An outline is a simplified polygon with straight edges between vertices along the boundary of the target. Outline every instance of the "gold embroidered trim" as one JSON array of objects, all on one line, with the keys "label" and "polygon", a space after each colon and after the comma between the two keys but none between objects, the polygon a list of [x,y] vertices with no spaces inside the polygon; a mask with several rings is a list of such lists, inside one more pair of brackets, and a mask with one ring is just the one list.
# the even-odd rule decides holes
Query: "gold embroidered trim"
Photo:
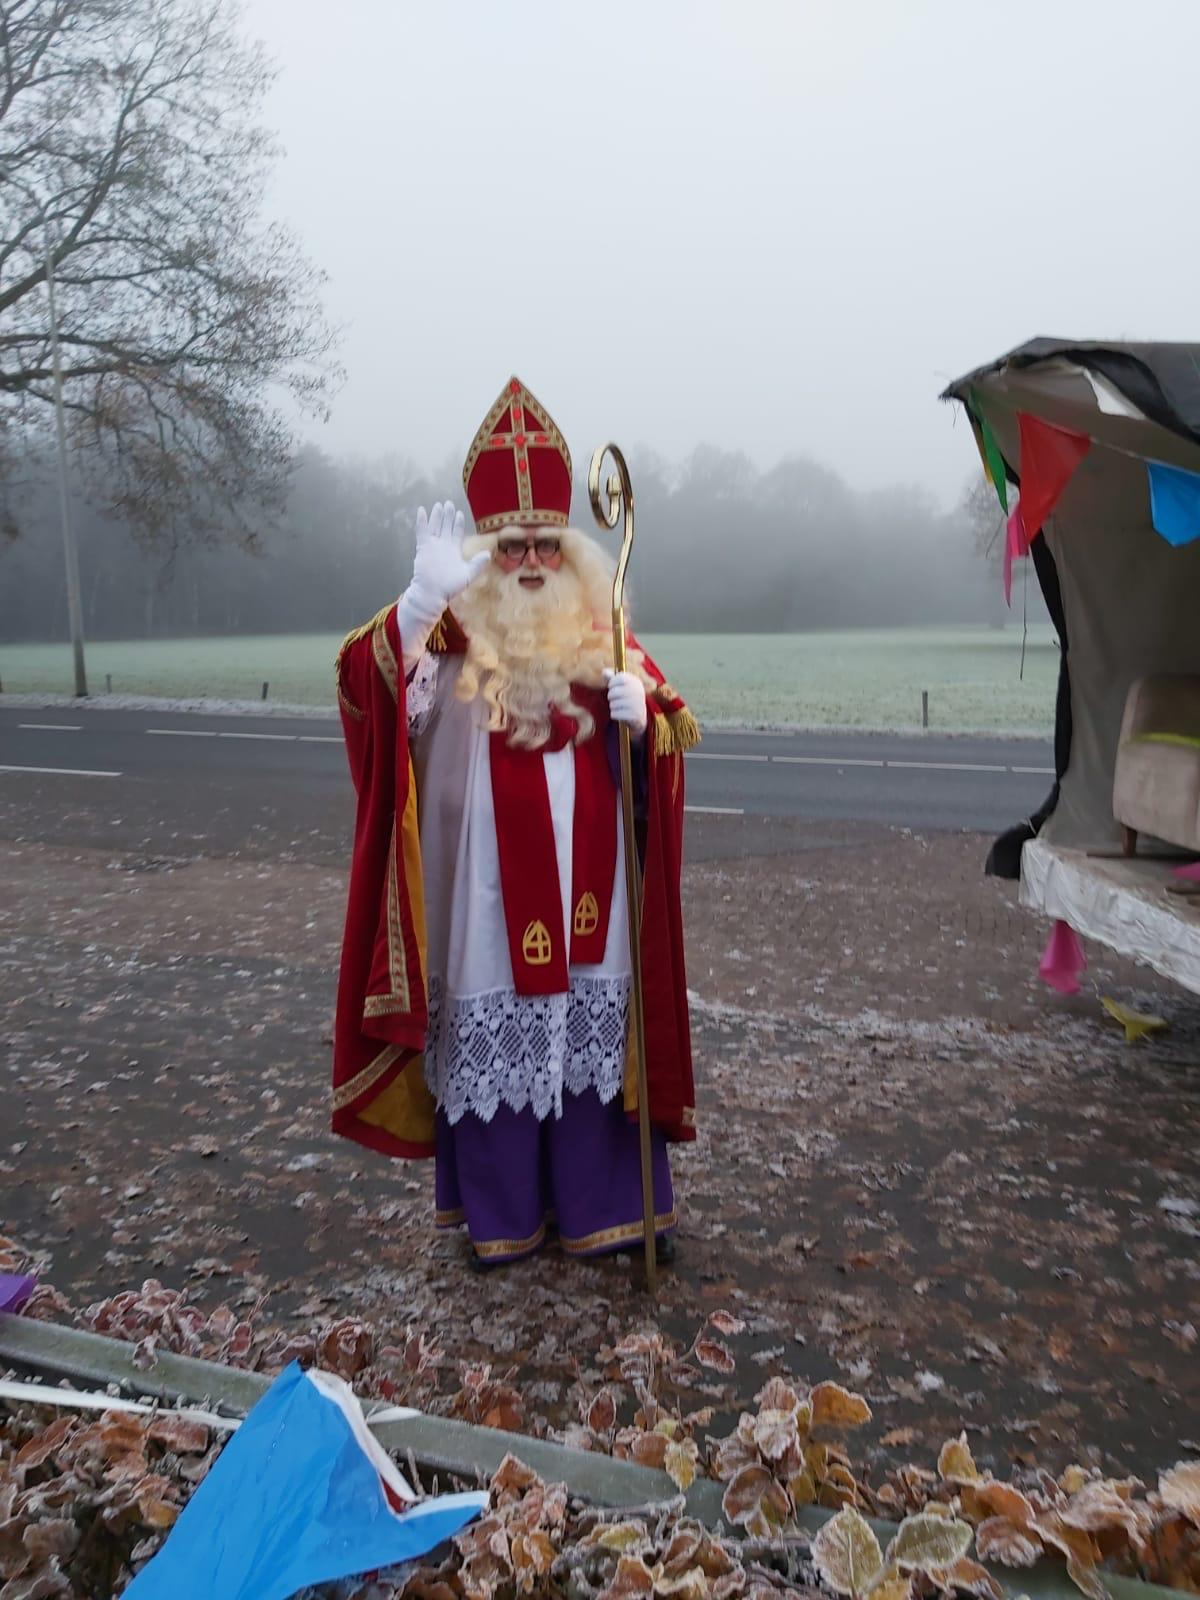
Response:
[{"label": "gold embroidered trim", "polygon": [[546,1227],[544,1221],[533,1234],[524,1240],[472,1241],[474,1251],[480,1258],[487,1259],[502,1255],[513,1255],[530,1252],[542,1244],[546,1235]]},{"label": "gold embroidered trim", "polygon": [[448,1228],[460,1226],[466,1221],[466,1208],[460,1207],[452,1210],[435,1210],[434,1222],[436,1228]]},{"label": "gold embroidered trim", "polygon": [[410,1009],[409,999],[392,993],[367,996],[362,1013],[364,1019],[376,1018],[399,1013],[407,1013]]},{"label": "gold embroidered trim", "polygon": [[399,678],[399,670],[395,655],[384,628],[378,627],[371,638],[375,662],[394,700],[398,700]]},{"label": "gold embroidered trim", "polygon": [[660,757],[685,752],[701,743],[701,731],[693,714],[685,707],[678,710],[658,716],[653,719],[655,755]]},{"label": "gold embroidered trim", "polygon": [[[644,1221],[639,1221],[599,1231],[577,1239],[569,1239],[565,1236],[560,1236],[561,1247],[569,1254],[577,1254],[628,1242],[641,1241],[644,1236]],[[669,1213],[656,1215],[654,1220],[656,1234],[677,1226],[677,1214],[673,1207]]]},{"label": "gold embroidered trim", "polygon": [[555,526],[566,528],[570,519],[566,513],[544,509],[519,509],[519,510],[493,514],[476,521],[477,534],[489,534],[508,526],[530,527],[535,526]]},{"label": "gold embroidered trim", "polygon": [[395,602],[393,602],[383,608],[369,621],[350,631],[344,639],[337,653],[337,661],[339,665],[342,657],[351,645],[383,625]]},{"label": "gold embroidered trim", "polygon": [[339,682],[337,689],[337,696],[340,706],[353,718],[360,721],[364,719],[365,713],[351,702],[344,692]]},{"label": "gold embroidered trim", "polygon": [[366,1066],[345,1083],[333,1090],[333,1107],[335,1111],[344,1109],[376,1083],[403,1053],[404,1047],[396,1044],[389,1044]]},{"label": "gold embroidered trim", "polygon": [[397,1009],[406,1010],[410,1008],[411,997],[401,915],[397,865],[397,822],[394,816],[392,833],[389,848],[388,883],[387,887],[388,905],[388,941],[391,993],[385,998],[398,1002]]}]

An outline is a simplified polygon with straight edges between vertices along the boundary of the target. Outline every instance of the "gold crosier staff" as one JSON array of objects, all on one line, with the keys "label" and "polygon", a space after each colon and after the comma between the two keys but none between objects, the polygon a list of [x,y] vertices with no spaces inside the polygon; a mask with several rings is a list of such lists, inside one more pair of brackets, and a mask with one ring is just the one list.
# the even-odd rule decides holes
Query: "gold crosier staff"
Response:
[{"label": "gold crosier staff", "polygon": [[[634,1032],[644,1229],[644,1253],[647,1289],[652,1298],[657,1292],[657,1268],[655,1218],[641,958],[641,885],[635,829],[630,729],[623,723],[618,725],[631,976],[632,1019]],[[615,528],[623,510],[624,534],[612,590],[613,665],[616,672],[626,671],[626,631],[623,599],[625,578],[634,539],[634,498],[627,465],[620,449],[610,442],[596,449],[591,459],[588,477],[589,497],[597,523],[606,530]],[[605,454],[612,456],[616,469],[601,488],[601,472]]]}]

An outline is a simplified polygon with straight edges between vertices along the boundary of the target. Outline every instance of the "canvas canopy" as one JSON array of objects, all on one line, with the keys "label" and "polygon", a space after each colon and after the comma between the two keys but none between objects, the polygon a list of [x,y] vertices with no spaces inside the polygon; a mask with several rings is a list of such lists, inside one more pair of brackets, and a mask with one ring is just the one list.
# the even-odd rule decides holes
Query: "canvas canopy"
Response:
[{"label": "canvas canopy", "polygon": [[1063,649],[1055,733],[1056,785],[1038,813],[996,843],[988,870],[1016,877],[1022,844],[1036,834],[1049,845],[1085,850],[1115,844],[1120,834],[1112,814],[1113,771],[1127,688],[1137,677],[1159,673],[1200,673],[1200,538],[1174,545],[1153,526],[1149,486],[1150,462],[1200,475],[1200,345],[1076,342],[1041,338],[953,382],[942,395],[966,407],[983,450],[985,424],[1013,485],[1021,485],[1020,413],[1091,441],[1031,547],[1035,568]]}]

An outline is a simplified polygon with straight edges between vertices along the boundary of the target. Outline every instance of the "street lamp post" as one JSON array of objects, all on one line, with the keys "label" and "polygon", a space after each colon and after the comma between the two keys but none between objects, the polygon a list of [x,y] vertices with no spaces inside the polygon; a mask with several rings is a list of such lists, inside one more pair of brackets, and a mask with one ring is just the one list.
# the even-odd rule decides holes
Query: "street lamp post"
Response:
[{"label": "street lamp post", "polygon": [[49,306],[51,349],[55,402],[60,502],[67,588],[68,612],[73,653],[75,693],[76,697],[87,697],[78,553],[70,518],[67,472],[67,452],[61,364],[55,291],[53,249],[47,222],[45,236],[45,261]]}]

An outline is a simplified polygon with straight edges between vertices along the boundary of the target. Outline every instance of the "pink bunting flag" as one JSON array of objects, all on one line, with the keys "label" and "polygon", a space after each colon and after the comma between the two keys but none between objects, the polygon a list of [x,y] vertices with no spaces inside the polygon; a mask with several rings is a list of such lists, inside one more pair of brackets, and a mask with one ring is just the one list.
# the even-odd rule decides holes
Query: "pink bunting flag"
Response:
[{"label": "pink bunting flag", "polygon": [[1173,876],[1185,880],[1200,882],[1200,861],[1184,865],[1172,869]]},{"label": "pink bunting flag", "polygon": [[1014,560],[1026,556],[1029,551],[1029,542],[1025,535],[1020,501],[1008,517],[1004,558],[1004,589],[1006,602],[1011,608],[1012,584],[1012,570]]},{"label": "pink bunting flag", "polygon": [[1039,965],[1039,974],[1043,981],[1062,994],[1074,994],[1080,991],[1079,974],[1086,969],[1087,963],[1082,943],[1074,929],[1066,921],[1056,920],[1053,925],[1047,945]]},{"label": "pink bunting flag", "polygon": [[1053,512],[1072,475],[1092,445],[1088,437],[1044,421],[1025,412],[1018,412],[1021,481],[1020,495],[1026,546],[1037,536],[1046,520]]}]

